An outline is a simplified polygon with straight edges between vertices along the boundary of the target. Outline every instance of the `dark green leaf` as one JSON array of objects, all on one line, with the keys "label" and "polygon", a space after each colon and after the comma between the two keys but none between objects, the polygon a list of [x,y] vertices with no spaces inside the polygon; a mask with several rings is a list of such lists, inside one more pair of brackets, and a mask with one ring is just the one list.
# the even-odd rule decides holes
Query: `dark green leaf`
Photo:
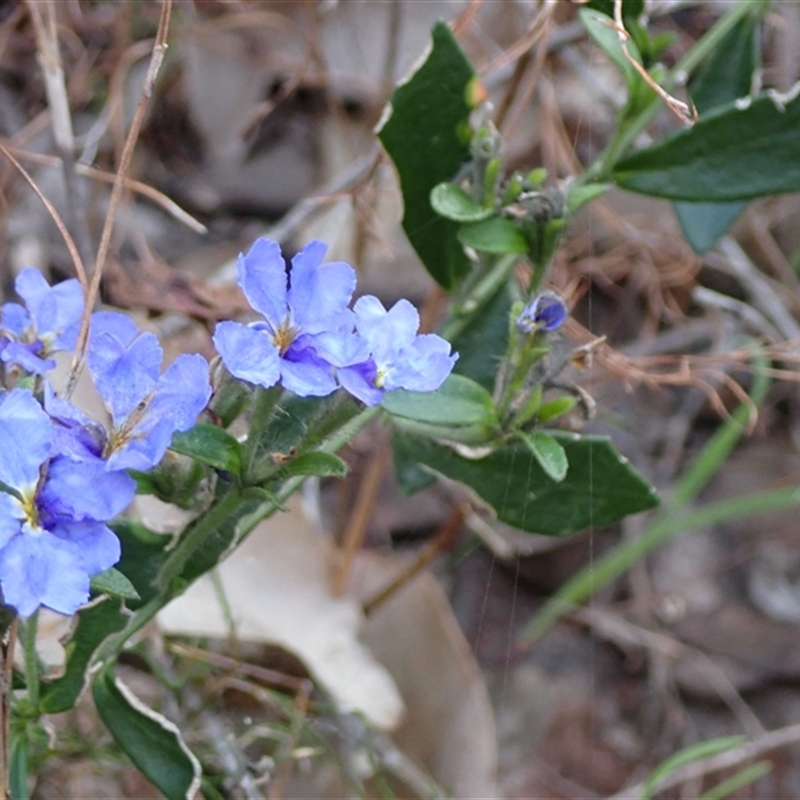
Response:
[{"label": "dark green leaf", "polygon": [[[435,471],[469,486],[494,509],[501,521],[530,532],[555,536],[594,526],[608,525],[628,515],[654,507],[659,502],[655,491],[618,453],[606,437],[557,436],[566,454],[569,466],[566,478],[560,482],[551,480],[525,445],[519,444],[496,449],[484,458],[476,459],[465,458],[449,447],[406,434],[396,433],[394,439],[395,452],[401,465],[418,462]],[[403,490],[415,488],[404,484],[404,473],[398,469],[397,476]]]},{"label": "dark green leaf", "polygon": [[[690,84],[690,94],[701,118],[714,108],[750,94],[754,73],[760,63],[759,42],[759,27],[760,15],[750,15],[742,19],[723,39],[703,68]],[[674,206],[680,224],[686,238],[697,253],[703,253],[710,249],[728,230],[748,203],[739,202],[727,203],[700,203],[676,202]]]},{"label": "dark green leaf", "polygon": [[[717,47],[712,55],[689,84],[689,92],[693,102],[701,118],[717,106],[725,105],[751,93],[754,73],[760,64],[759,31],[760,15],[750,15],[741,19],[735,27],[730,30]],[[760,9],[766,9],[767,4],[760,4]]]},{"label": "dark green leaf", "polygon": [[748,204],[748,202],[700,202],[674,201],[674,208],[680,225],[685,237],[696,253],[703,254],[712,248],[716,243],[730,228]]},{"label": "dark green leaf", "polygon": [[495,216],[476,223],[464,225],[458,232],[458,240],[465,246],[471,247],[477,250],[493,254],[518,253],[522,254],[528,252],[528,244],[525,238],[515,223],[504,217]]},{"label": "dark green leaf", "polygon": [[398,87],[391,98],[391,113],[377,134],[397,168],[404,202],[403,228],[425,267],[441,286],[452,291],[469,270],[469,262],[457,239],[458,224],[437,215],[431,206],[430,193],[436,185],[453,179],[461,167],[470,160],[468,122],[473,103],[467,94],[476,80],[474,70],[446,24],[439,21],[432,30],[433,45],[427,59],[408,81]]},{"label": "dark green leaf", "polygon": [[65,648],[66,654],[66,663],[64,675],[43,684],[40,707],[44,713],[59,713],[72,708],[89,679],[86,671],[94,654],[107,637],[123,629],[130,615],[122,611],[120,599],[108,597],[100,600],[95,603],[80,610],[77,615],[77,624]]},{"label": "dark green leaf", "polygon": [[93,696],[98,713],[117,743],[141,772],[170,800],[192,800],[200,786],[201,764],[184,743],[176,726],[164,717],[146,706],[115,676],[110,668],[106,668],[97,675],[92,684]]},{"label": "dark green leaf", "polygon": [[119,538],[122,546],[122,555],[117,567],[131,582],[139,596],[140,600],[128,600],[125,605],[134,610],[152,599],[157,593],[155,582],[163,563],[168,555],[166,548],[172,543],[173,537],[152,531],[137,520],[130,518],[115,520],[111,526]]},{"label": "dark green leaf", "polygon": [[521,434],[522,439],[548,477],[559,484],[566,477],[569,465],[564,448],[554,437],[541,431],[530,434]]},{"label": "dark green leaf", "polygon": [[113,567],[93,576],[91,580],[91,588],[94,593],[103,593],[115,597],[127,600],[137,600],[141,599],[138,593],[132,583],[126,576]]},{"label": "dark green leaf", "polygon": [[747,98],[715,110],[692,127],[621,160],[614,169],[614,178],[621,187],[639,192],[673,199],[695,201],[735,201],[766,195],[797,191],[800,183],[800,97],[778,99],[772,94],[763,94],[751,100]]},{"label": "dark green leaf", "polygon": [[488,218],[493,214],[493,210],[477,203],[460,187],[452,183],[447,182],[436,185],[431,193],[430,200],[432,208],[441,216],[456,222],[471,222],[478,221]]},{"label": "dark green leaf", "polygon": [[382,405],[390,414],[432,424],[457,426],[476,425],[495,426],[499,424],[491,395],[482,386],[466,377],[459,375],[451,374],[439,389],[433,392],[416,392],[399,390],[385,394]]},{"label": "dark green leaf", "polygon": [[461,334],[452,340],[453,350],[459,353],[459,358],[454,367],[454,372],[471,378],[490,392],[494,390],[496,373],[508,348],[509,316],[512,302],[507,286],[503,285],[485,305],[472,318]]},{"label": "dark green leaf", "polygon": [[198,460],[215,468],[226,471],[239,477],[241,471],[242,457],[242,448],[239,442],[225,430],[216,426],[204,423],[199,423],[187,432],[176,432],[173,436],[170,448],[174,451]]}]

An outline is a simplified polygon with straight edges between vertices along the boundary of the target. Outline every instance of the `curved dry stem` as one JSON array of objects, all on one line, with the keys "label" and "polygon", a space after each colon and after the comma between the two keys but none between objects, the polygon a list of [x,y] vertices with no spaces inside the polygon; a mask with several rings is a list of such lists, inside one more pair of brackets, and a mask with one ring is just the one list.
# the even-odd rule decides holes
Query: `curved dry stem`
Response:
[{"label": "curved dry stem", "polygon": [[85,266],[78,251],[77,247],[64,222],[51,202],[41,191],[32,177],[6,147],[0,144],[0,150],[23,177],[42,202],[56,225],[64,240],[74,264],[77,276],[84,289],[85,293],[88,289],[88,281]]},{"label": "curved dry stem", "polygon": [[113,186],[93,272],[87,294],[85,311],[74,355],[66,385],[65,395],[68,399],[73,391],[87,354],[90,315],[99,291],[100,282],[108,252],[117,209],[119,204],[133,153],[153,91],[156,79],[164,59],[167,47],[167,37],[172,5],[172,0],[163,0],[158,29],[145,82],[125,143]]}]

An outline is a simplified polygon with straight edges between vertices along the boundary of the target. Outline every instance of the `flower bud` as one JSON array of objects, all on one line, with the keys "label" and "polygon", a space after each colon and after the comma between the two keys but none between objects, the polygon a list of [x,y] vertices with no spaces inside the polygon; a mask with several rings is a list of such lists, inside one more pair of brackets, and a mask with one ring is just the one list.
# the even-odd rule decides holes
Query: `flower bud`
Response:
[{"label": "flower bud", "polygon": [[539,330],[550,332],[560,327],[565,321],[568,315],[568,310],[562,298],[554,292],[546,291],[536,297],[524,308],[517,321],[517,326],[523,333],[532,334]]}]

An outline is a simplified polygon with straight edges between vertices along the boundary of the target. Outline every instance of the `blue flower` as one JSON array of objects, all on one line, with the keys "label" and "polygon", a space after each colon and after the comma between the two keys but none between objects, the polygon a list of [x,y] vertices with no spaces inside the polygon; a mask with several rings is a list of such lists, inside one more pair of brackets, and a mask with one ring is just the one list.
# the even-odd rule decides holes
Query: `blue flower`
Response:
[{"label": "blue flower", "polygon": [[531,334],[539,330],[550,332],[556,330],[565,322],[568,315],[568,310],[562,298],[554,292],[546,291],[536,297],[524,308],[517,321],[518,328],[525,334]]},{"label": "blue flower", "polygon": [[260,237],[246,254],[238,257],[238,282],[250,304],[264,319],[248,325],[226,320],[218,324],[213,338],[217,350],[230,373],[239,379],[268,388],[280,381],[285,388],[300,396],[324,396],[334,391],[338,386],[323,342],[327,336],[346,337],[352,332],[353,323],[352,312],[347,308],[355,288],[356,276],[353,268],[343,262],[321,263],[327,247],[322,241],[312,241],[292,259],[292,267],[288,278],[279,244]]},{"label": "blue flower", "polygon": [[15,281],[16,292],[25,302],[27,308],[15,303],[4,304],[0,310],[0,359],[7,364],[16,364],[29,373],[42,374],[55,367],[55,363],[50,357],[54,352],[74,349],[84,308],[83,290],[79,282],[73,278],[50,287],[43,275],[33,267],[21,271]]},{"label": "blue flower", "polygon": [[425,392],[437,390],[452,370],[458,355],[451,352],[451,346],[445,339],[434,334],[418,335],[419,314],[408,300],[399,300],[388,312],[374,296],[363,296],[354,305],[357,333],[363,342],[369,357],[359,362],[352,361],[339,368],[337,372],[340,383],[345,389],[368,405],[380,404],[384,391],[403,389]]},{"label": "blue flower", "polygon": [[0,586],[5,604],[15,607],[22,616],[30,616],[41,604],[63,614],[71,614],[89,598],[90,576],[114,566],[120,555],[120,542],[105,522],[122,511],[133,498],[136,483],[124,472],[106,470],[103,466],[76,462],[62,456],[51,458],[53,433],[51,420],[30,392],[16,388],[0,401]]},{"label": "blue flower", "polygon": [[93,453],[105,460],[108,470],[127,469],[148,470],[160,461],[169,446],[174,432],[187,430],[193,427],[212,394],[208,378],[208,363],[202,355],[181,354],[161,375],[163,353],[156,337],[149,333],[142,333],[128,316],[113,312],[99,312],[92,315],[89,352],[87,362],[97,390],[111,412],[112,426],[107,436],[81,414],[49,394],[46,401],[48,410],[60,424],[59,443],[61,451],[73,457],[91,459]]}]

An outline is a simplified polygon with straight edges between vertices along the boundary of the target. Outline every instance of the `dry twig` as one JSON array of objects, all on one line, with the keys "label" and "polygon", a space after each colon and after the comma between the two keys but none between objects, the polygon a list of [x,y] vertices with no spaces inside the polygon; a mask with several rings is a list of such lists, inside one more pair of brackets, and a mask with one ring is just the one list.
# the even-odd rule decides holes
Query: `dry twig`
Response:
[{"label": "dry twig", "polygon": [[167,48],[167,37],[172,5],[172,0],[164,0],[158,29],[146,78],[122,153],[111,195],[93,273],[86,297],[86,308],[79,335],[64,394],[68,399],[74,390],[79,375],[86,357],[88,341],[90,315],[99,291],[100,282],[107,256],[118,204],[119,204],[133,153]]}]

